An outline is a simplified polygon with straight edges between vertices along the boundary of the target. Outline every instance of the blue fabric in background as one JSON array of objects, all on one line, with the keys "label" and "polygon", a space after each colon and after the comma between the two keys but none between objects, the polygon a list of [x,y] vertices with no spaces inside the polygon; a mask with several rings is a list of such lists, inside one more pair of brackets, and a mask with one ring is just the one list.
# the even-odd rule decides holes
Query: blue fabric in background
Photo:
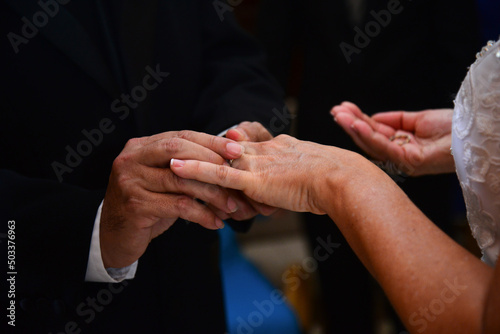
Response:
[{"label": "blue fabric in background", "polygon": [[483,38],[485,42],[489,40],[498,40],[500,35],[500,0],[477,0],[478,11],[480,16],[479,22],[481,27],[482,38]]},{"label": "blue fabric in background", "polygon": [[221,255],[220,253],[222,279],[227,322],[229,334],[274,334],[278,333],[297,334],[301,333],[296,317],[289,305],[282,298],[278,298],[277,290],[240,252],[234,232],[231,228],[227,227],[219,231]]}]

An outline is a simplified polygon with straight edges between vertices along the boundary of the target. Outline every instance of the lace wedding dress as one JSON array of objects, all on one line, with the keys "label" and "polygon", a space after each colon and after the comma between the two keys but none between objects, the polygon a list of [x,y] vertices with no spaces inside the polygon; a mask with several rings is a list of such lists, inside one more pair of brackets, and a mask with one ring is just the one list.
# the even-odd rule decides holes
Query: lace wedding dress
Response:
[{"label": "lace wedding dress", "polygon": [[463,192],[467,209],[467,216],[473,235],[476,239],[483,254],[483,261],[494,267],[500,251],[500,41],[496,43],[490,41],[477,56],[477,60],[471,67],[456,98],[452,129],[452,147],[457,173]]}]

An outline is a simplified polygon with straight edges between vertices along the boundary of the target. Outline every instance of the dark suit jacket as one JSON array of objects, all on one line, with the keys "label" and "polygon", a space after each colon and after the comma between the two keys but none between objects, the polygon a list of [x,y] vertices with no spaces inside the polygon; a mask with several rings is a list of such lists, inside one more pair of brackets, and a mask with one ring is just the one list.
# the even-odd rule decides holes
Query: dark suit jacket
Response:
[{"label": "dark suit jacket", "polygon": [[[0,31],[3,37],[0,46],[0,192],[0,214],[3,227],[9,219],[16,221],[16,328],[18,332],[35,333],[150,333],[222,333],[225,329],[223,304],[218,264],[218,234],[180,220],[161,236],[152,241],[139,263],[135,279],[119,284],[85,283],[84,279],[93,224],[97,208],[103,197],[112,163],[129,138],[173,130],[190,129],[215,134],[244,120],[258,121],[269,128],[274,108],[282,109],[281,94],[264,70],[263,57],[250,39],[240,31],[229,12],[219,13],[209,0],[110,1],[101,3],[94,1],[52,2],[52,9],[44,9],[36,1],[0,0]],[[40,25],[35,36],[27,21]],[[170,73],[162,77],[150,73],[158,71]],[[129,103],[123,94],[134,96]],[[101,136],[95,131],[101,127]]]}]

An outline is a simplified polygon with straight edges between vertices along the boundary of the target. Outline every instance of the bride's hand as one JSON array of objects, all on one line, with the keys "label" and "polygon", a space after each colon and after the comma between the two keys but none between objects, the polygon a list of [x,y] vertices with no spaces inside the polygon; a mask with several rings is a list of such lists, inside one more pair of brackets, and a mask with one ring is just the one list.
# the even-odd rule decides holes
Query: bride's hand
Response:
[{"label": "bride's hand", "polygon": [[454,171],[454,162],[450,152],[451,140],[452,109],[442,109],[426,110],[418,112],[409,112],[399,111],[379,113],[370,117],[363,113],[354,103],[345,102],[333,108],[331,112],[338,124],[352,137],[356,144],[374,158],[383,162],[388,161],[394,163],[397,168],[409,175],[416,176],[430,174],[450,173]]},{"label": "bride's hand", "polygon": [[272,206],[300,212],[312,212],[318,214],[325,214],[333,199],[341,201],[338,196],[345,185],[355,182],[367,187],[370,182],[376,183],[378,179],[377,174],[386,175],[374,165],[356,153],[336,148],[298,140],[290,136],[282,135],[268,141],[258,143],[246,142],[240,142],[245,151],[239,159],[233,160],[232,167],[191,160],[186,161],[172,160],[170,169],[178,176],[187,179],[191,179],[219,185],[223,187],[241,190],[249,197],[258,202]]}]

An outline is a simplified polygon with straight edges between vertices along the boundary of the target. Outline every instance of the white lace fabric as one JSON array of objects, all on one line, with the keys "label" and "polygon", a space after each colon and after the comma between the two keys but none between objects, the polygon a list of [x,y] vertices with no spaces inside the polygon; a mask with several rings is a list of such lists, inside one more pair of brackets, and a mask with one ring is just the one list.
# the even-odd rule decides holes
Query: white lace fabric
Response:
[{"label": "white lace fabric", "polygon": [[483,261],[489,265],[494,267],[500,251],[500,83],[500,42],[489,42],[477,56],[477,60],[470,68],[456,98],[452,129],[452,150],[454,157],[458,179],[461,185],[467,209],[467,216],[472,233],[483,253]]}]

